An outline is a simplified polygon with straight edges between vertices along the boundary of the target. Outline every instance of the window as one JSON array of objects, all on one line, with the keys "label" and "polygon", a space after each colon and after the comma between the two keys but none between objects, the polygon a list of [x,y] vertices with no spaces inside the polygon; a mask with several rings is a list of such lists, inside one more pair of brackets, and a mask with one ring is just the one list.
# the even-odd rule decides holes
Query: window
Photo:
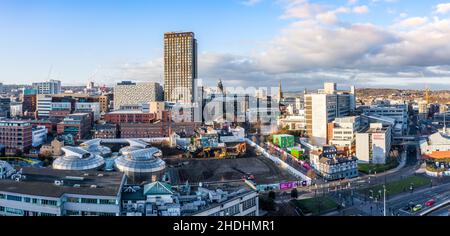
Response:
[{"label": "window", "polygon": [[58,216],[56,214],[46,213],[41,213],[40,216]]},{"label": "window", "polygon": [[65,200],[68,202],[73,203],[79,203],[79,198],[75,198],[69,197]]},{"label": "window", "polygon": [[5,194],[0,194],[0,199],[5,199]]},{"label": "window", "polygon": [[107,205],[115,205],[116,203],[115,199],[100,199],[100,204]]},{"label": "window", "polygon": [[53,200],[47,200],[43,199],[42,201],[41,199],[41,204],[44,205],[50,205],[55,206],[57,205],[57,201]]},{"label": "window", "polygon": [[7,200],[16,201],[22,201],[22,197],[13,195],[7,195]]},{"label": "window", "polygon": [[24,202],[29,203],[31,202],[31,198],[27,197],[25,197],[24,200]]},{"label": "window", "polygon": [[224,215],[227,216],[232,216],[238,214],[240,212],[239,205],[239,204],[232,206],[224,210]]},{"label": "window", "polygon": [[90,204],[97,204],[97,199],[92,199],[82,198],[81,201],[81,203]]},{"label": "window", "polygon": [[243,202],[243,210],[246,210],[250,208],[255,206],[256,204],[256,199],[254,198],[250,198],[252,199],[249,199]]}]

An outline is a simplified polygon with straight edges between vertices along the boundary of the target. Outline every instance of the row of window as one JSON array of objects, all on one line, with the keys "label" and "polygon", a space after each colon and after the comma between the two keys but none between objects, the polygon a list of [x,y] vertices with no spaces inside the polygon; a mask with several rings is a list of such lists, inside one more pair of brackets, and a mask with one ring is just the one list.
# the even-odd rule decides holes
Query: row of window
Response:
[{"label": "row of window", "polygon": [[81,198],[67,198],[66,201],[71,203],[75,203],[92,204],[109,205],[115,205],[116,203],[117,202],[113,199],[99,199]]}]

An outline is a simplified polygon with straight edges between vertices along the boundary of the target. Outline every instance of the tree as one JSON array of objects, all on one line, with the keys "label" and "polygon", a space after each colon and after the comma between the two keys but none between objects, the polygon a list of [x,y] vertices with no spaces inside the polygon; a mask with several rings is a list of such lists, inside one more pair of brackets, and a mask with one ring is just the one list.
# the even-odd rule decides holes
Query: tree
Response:
[{"label": "tree", "polygon": [[268,195],[269,199],[275,200],[276,196],[276,193],[274,191],[270,191]]},{"label": "tree", "polygon": [[291,190],[291,197],[295,199],[299,198],[298,197],[298,190],[295,188]]}]

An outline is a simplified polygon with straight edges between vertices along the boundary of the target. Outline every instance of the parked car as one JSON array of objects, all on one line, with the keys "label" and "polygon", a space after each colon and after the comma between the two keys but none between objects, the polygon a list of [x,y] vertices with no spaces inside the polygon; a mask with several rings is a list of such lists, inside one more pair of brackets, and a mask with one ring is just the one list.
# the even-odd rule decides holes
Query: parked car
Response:
[{"label": "parked car", "polygon": [[424,204],[429,207],[434,205],[435,204],[435,200],[433,199],[432,199],[428,201]]},{"label": "parked car", "polygon": [[415,207],[414,206],[412,210],[413,212],[417,212],[421,210],[422,210],[423,206],[419,204],[417,205]]}]

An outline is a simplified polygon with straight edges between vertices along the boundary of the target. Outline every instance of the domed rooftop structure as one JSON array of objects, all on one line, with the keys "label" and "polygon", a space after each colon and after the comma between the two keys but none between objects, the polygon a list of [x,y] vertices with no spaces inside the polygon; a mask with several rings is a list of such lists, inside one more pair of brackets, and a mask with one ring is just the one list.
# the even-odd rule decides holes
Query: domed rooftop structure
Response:
[{"label": "domed rooftop structure", "polygon": [[78,147],[62,147],[62,151],[64,152],[64,156],[58,157],[53,163],[53,168],[60,170],[75,170],[79,171],[88,170],[100,169],[104,166],[105,162],[103,158],[99,155],[90,152],[82,148]]},{"label": "domed rooftop structure", "polygon": [[99,139],[95,139],[81,144],[80,147],[85,150],[93,154],[99,155],[103,157],[110,157],[112,154],[111,148],[104,146],[101,145],[101,140]]},{"label": "domed rooftop structure", "polygon": [[14,169],[8,162],[4,161],[0,161],[0,179],[4,179],[9,177],[15,170]]},{"label": "domed rooftop structure", "polygon": [[164,170],[166,166],[164,161],[159,158],[162,156],[162,151],[154,147],[145,149],[140,149],[136,150],[136,147],[131,146],[128,150],[122,151],[122,155],[118,157],[115,161],[116,167],[121,171],[128,173],[130,172],[135,173],[153,173],[158,172]]}]

